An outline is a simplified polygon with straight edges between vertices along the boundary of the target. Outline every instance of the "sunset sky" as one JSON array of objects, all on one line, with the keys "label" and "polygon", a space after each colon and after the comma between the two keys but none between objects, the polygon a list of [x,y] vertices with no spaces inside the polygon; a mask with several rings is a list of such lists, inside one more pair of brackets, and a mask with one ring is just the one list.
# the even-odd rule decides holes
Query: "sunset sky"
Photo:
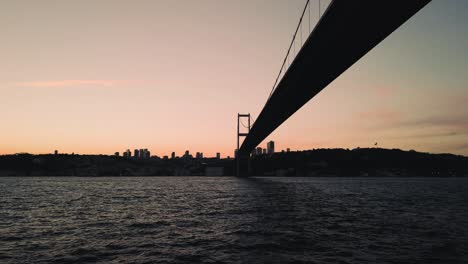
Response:
[{"label": "sunset sky", "polygon": [[[183,1],[161,0],[88,0],[72,1],[50,0],[5,0],[0,3],[0,154],[23,152],[36,153],[51,153],[56,149],[62,152],[86,154],[110,154],[136,148],[148,148],[156,155],[168,155],[174,150],[178,156],[186,150],[204,152],[205,156],[212,156],[217,152],[232,156],[236,143],[236,113],[251,113],[255,120],[265,103],[294,32],[305,0],[190,0]],[[380,147],[441,153],[468,154],[468,1],[450,0],[434,0],[302,108],[267,139],[276,141],[277,150],[289,148],[293,150],[341,147],[345,148],[372,147],[376,141]],[[314,9],[318,1],[312,0]]]}]

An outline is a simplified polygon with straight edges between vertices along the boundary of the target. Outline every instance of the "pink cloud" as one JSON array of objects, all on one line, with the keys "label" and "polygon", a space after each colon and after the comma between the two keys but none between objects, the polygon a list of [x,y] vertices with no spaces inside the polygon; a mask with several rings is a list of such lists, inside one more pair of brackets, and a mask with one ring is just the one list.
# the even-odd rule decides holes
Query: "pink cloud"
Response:
[{"label": "pink cloud", "polygon": [[388,99],[395,96],[401,90],[399,87],[389,86],[380,86],[373,85],[369,86],[365,86],[352,88],[359,92],[367,94],[375,98],[382,99]]},{"label": "pink cloud", "polygon": [[392,137],[390,137],[388,138],[395,139],[416,138],[431,138],[450,137],[455,137],[460,135],[459,133],[455,132],[437,132],[433,133],[425,133],[404,135]]},{"label": "pink cloud", "polygon": [[386,99],[393,96],[396,92],[397,90],[395,88],[386,86],[384,87],[378,87],[375,91],[378,96],[383,99]]},{"label": "pink cloud", "polygon": [[467,95],[464,93],[458,93],[460,94],[455,94],[446,96],[444,99],[445,102],[451,106],[458,105],[464,106],[468,104],[468,95]]},{"label": "pink cloud", "polygon": [[358,113],[358,117],[363,119],[376,120],[388,122],[399,120],[401,117],[401,113],[395,111],[383,109],[374,109],[376,110],[372,110],[364,112]]},{"label": "pink cloud", "polygon": [[467,104],[468,104],[468,96],[466,96],[462,98],[462,103]]},{"label": "pink cloud", "polygon": [[13,85],[21,87],[47,88],[55,88],[74,87],[80,86],[103,87],[112,87],[124,85],[135,84],[140,84],[147,83],[144,81],[138,81],[116,80],[86,80],[75,79],[71,80],[64,80],[42,81],[22,82],[18,82]]},{"label": "pink cloud", "polygon": [[468,134],[468,118],[462,115],[457,116],[453,116],[449,115],[447,116],[441,115],[439,116],[433,116],[422,118],[414,118],[410,119],[402,117],[394,122],[389,122],[382,128],[397,127],[418,128],[425,129],[432,128],[436,128],[441,129],[447,131],[452,134]]},{"label": "pink cloud", "polygon": [[461,144],[457,146],[458,149],[463,150],[468,150],[468,144]]}]

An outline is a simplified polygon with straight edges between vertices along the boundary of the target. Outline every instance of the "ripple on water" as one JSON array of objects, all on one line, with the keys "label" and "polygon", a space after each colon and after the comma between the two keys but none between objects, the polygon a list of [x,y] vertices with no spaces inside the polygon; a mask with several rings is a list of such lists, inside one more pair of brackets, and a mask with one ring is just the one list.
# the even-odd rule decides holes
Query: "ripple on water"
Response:
[{"label": "ripple on water", "polygon": [[4,195],[0,196],[0,263],[224,263],[464,263],[468,263],[468,212],[465,208],[468,203],[468,179],[400,179],[274,178],[239,179],[235,178],[137,178],[59,178],[0,178],[1,191]]}]

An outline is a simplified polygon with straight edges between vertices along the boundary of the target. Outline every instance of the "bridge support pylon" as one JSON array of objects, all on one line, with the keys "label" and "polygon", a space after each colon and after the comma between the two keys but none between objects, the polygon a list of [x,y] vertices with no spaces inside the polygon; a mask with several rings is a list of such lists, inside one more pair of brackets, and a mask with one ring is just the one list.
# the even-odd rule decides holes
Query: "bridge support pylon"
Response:
[{"label": "bridge support pylon", "polygon": [[247,156],[243,155],[238,155],[236,158],[236,176],[239,177],[247,177],[251,175],[251,166],[250,157],[248,154]]},{"label": "bridge support pylon", "polygon": [[[250,163],[250,154],[246,154],[242,153],[239,152],[240,144],[240,138],[243,137],[247,137],[250,131],[251,125],[251,115],[249,114],[239,114],[238,112],[237,123],[237,147],[235,155],[236,163],[236,176],[239,177],[245,177],[249,176],[251,170]],[[247,128],[247,132],[241,132],[241,128],[240,125],[242,125],[246,130]],[[242,122],[242,118],[247,119],[247,125],[246,125]]]}]

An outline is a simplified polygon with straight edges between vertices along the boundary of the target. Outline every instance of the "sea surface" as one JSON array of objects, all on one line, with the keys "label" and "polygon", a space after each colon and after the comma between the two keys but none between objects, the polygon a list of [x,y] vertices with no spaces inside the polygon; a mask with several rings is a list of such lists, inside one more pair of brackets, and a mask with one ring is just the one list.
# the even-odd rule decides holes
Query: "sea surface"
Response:
[{"label": "sea surface", "polygon": [[468,263],[468,179],[464,178],[255,178],[245,179],[226,177],[134,177],[85,178],[63,177],[31,178],[0,178],[0,263],[259,263]]}]

